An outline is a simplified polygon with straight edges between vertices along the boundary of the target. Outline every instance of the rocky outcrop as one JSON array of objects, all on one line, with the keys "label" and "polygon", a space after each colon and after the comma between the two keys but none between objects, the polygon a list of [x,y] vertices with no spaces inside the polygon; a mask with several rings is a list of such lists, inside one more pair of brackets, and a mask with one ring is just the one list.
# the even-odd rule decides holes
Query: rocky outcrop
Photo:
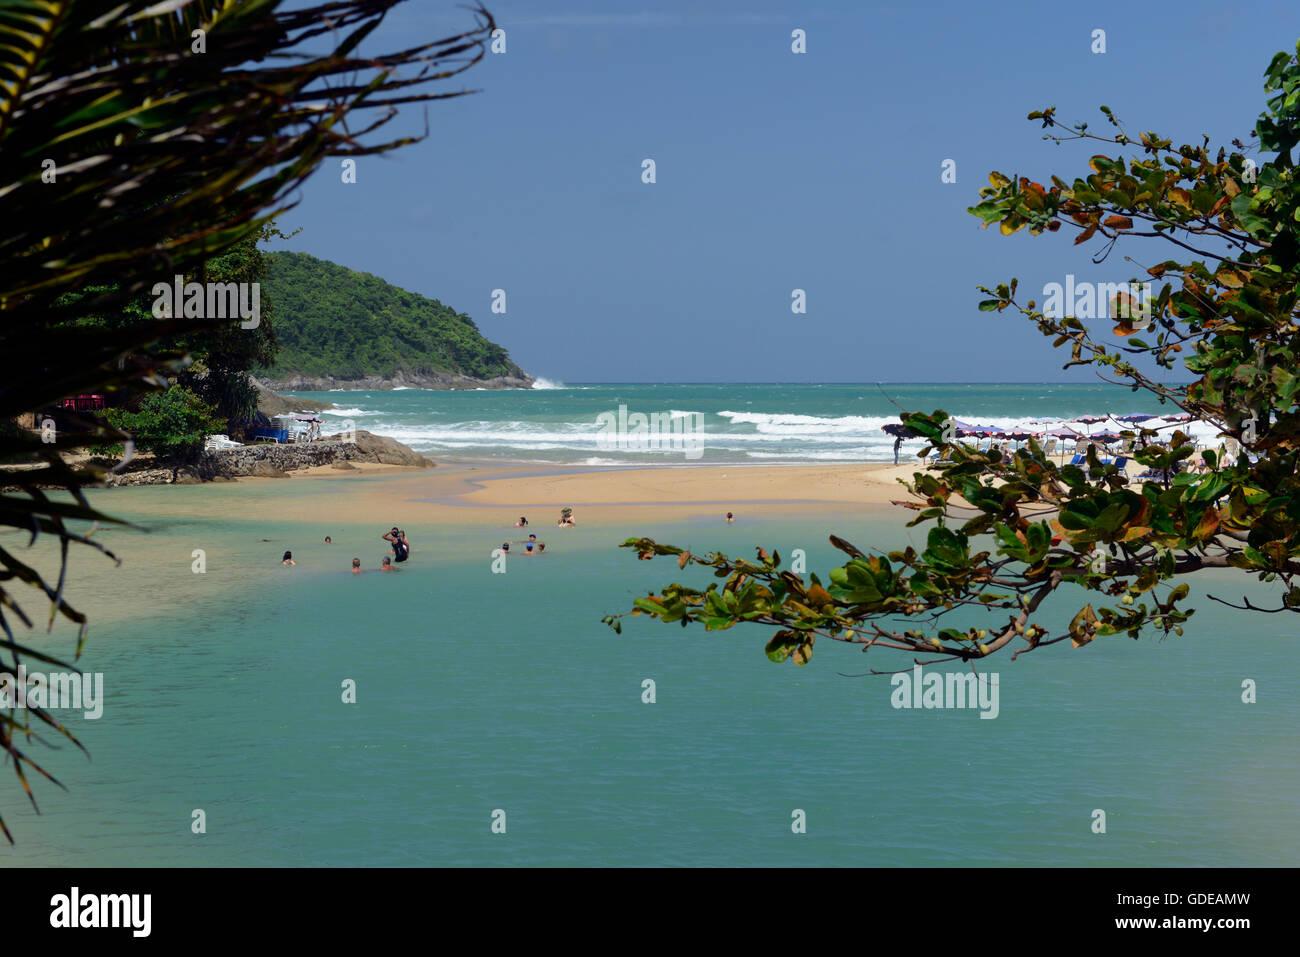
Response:
[{"label": "rocky outcrop", "polygon": [[310,444],[278,444],[266,443],[225,450],[205,452],[194,464],[173,468],[150,468],[107,477],[109,486],[131,486],[165,484],[194,484],[200,482],[229,480],[240,477],[262,477],[285,478],[294,470],[329,465],[344,469],[355,469],[351,462],[367,462],[421,468],[430,467],[435,464],[397,440],[358,430],[353,441],[342,441],[342,436],[333,436]]},{"label": "rocky outcrop", "polygon": [[[353,445],[359,454],[341,457],[345,461],[369,461],[384,464],[423,468],[435,465],[422,455],[394,439],[386,436],[377,435],[360,429],[355,434]],[[325,441],[341,443],[342,435],[326,436]]]},{"label": "rocky outcrop", "polygon": [[254,380],[254,384],[258,391],[258,411],[267,416],[271,417],[282,414],[310,411],[318,411],[335,408],[334,404],[307,399],[282,396],[268,388],[258,380]]},{"label": "rocky outcrop", "polygon": [[[373,375],[356,378],[341,378],[291,374],[282,378],[256,380],[266,389],[288,391],[327,391],[335,389],[385,391],[400,387],[441,390],[472,389],[531,389],[535,380],[530,376],[519,377],[505,376],[486,379],[477,379],[450,373],[412,373],[399,370],[391,376]],[[287,400],[295,403],[305,400]]]}]

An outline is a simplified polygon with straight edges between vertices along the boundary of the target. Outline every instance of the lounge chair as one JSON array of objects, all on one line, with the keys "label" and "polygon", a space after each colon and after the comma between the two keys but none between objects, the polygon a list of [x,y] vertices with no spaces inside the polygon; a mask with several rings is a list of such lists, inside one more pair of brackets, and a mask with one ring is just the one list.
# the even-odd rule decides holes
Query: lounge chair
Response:
[{"label": "lounge chair", "polygon": [[945,449],[939,454],[930,457],[927,461],[927,468],[934,468],[941,464],[950,461],[952,452],[951,447]]}]

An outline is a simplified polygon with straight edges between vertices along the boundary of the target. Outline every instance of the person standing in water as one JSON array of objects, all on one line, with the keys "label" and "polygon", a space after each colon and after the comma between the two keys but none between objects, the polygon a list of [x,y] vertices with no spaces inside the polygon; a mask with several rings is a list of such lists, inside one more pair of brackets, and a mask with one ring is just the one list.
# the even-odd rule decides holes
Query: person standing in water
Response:
[{"label": "person standing in water", "polygon": [[406,561],[409,556],[410,547],[404,532],[394,526],[390,531],[382,536],[383,540],[388,541],[392,547],[394,560],[399,563]]}]

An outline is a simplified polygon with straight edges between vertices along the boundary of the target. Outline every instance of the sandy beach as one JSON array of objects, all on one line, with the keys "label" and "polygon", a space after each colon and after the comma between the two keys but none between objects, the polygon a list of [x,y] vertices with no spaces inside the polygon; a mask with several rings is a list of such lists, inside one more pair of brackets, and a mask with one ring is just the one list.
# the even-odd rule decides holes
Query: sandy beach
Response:
[{"label": "sandy beach", "polygon": [[[891,502],[907,495],[896,479],[912,475],[915,465],[714,466],[604,469],[487,463],[453,463],[423,470],[363,463],[345,472],[329,466],[295,471],[289,479],[246,478],[222,487],[222,494],[206,498],[204,512],[210,517],[263,518],[294,521],[317,521],[322,514],[334,514],[347,522],[389,523],[397,510],[410,522],[493,526],[511,525],[521,514],[540,527],[553,526],[563,506],[573,507],[579,524],[618,524],[633,518],[668,520],[732,511],[738,520],[887,509]],[[173,505],[165,501],[151,502],[151,513],[184,515],[193,505],[180,499]],[[258,493],[268,483],[289,483],[299,491],[290,499]],[[100,503],[109,507],[119,494],[129,503],[130,490],[121,490]]]}]

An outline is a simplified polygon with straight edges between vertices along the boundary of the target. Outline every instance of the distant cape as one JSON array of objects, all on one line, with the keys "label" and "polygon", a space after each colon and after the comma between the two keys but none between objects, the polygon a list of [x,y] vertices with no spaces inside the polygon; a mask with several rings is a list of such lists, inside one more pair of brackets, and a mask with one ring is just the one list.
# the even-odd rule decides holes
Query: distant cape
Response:
[{"label": "distant cape", "polygon": [[277,391],[386,390],[397,388],[448,389],[531,389],[535,380],[510,359],[507,350],[485,338],[470,317],[435,300],[398,287],[378,277],[302,253],[278,252],[266,254],[267,276],[262,285],[270,304],[279,349],[274,367],[256,370],[255,377],[264,386]]}]

